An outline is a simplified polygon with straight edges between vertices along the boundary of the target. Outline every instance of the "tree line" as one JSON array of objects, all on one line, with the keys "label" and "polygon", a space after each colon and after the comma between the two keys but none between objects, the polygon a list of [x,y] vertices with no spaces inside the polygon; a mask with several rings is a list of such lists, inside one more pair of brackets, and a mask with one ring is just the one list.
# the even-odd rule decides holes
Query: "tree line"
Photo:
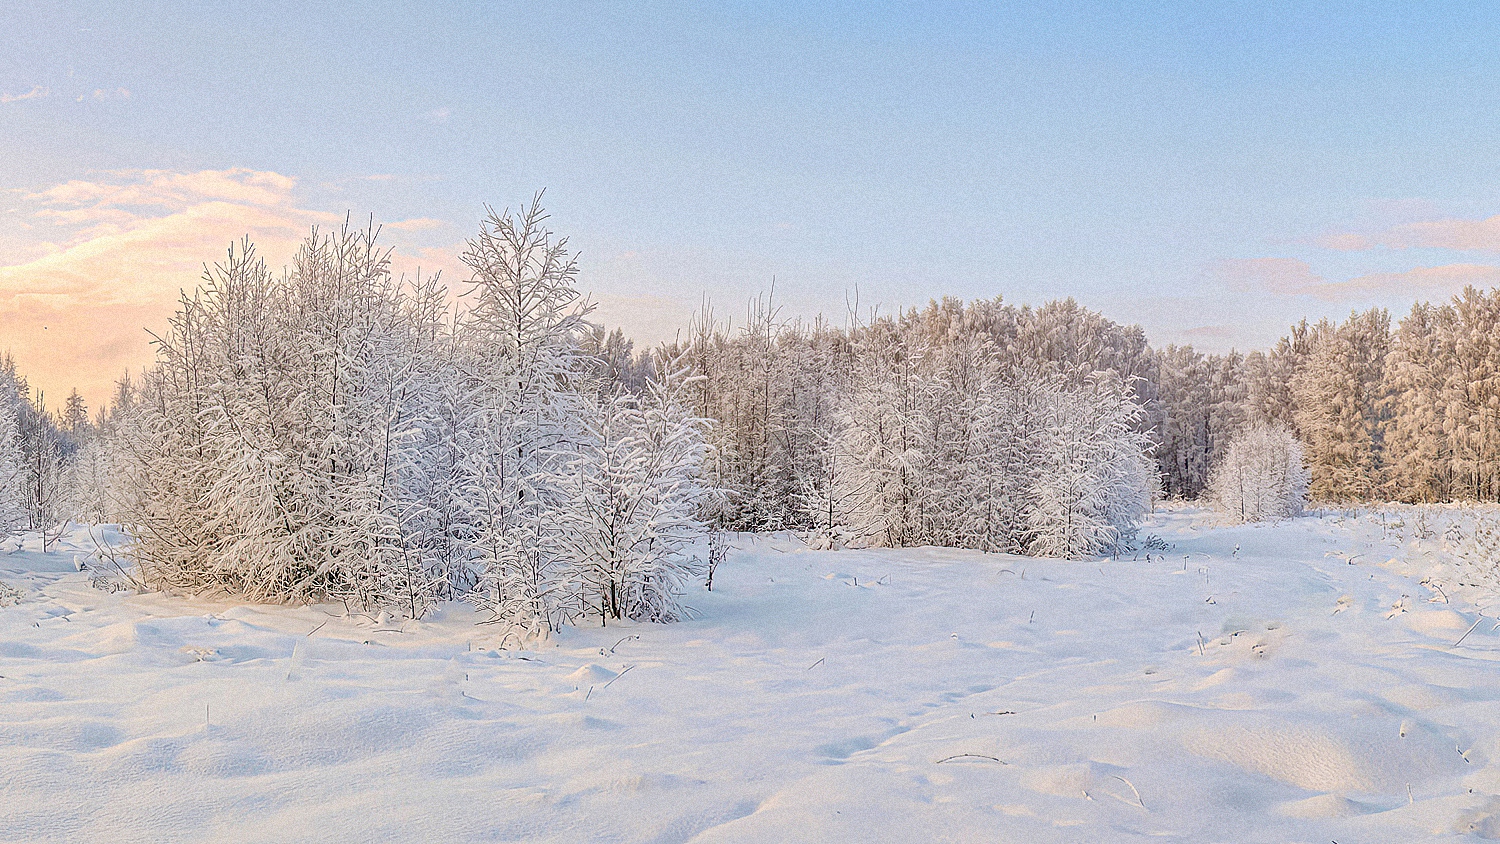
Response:
[{"label": "tree line", "polygon": [[1419,303],[1393,327],[1387,311],[1376,309],[1355,313],[1343,321],[1300,322],[1268,352],[1204,356],[1188,348],[1168,347],[1158,355],[1156,453],[1166,494],[1189,499],[1201,495],[1235,433],[1250,424],[1277,424],[1293,432],[1306,455],[1311,500],[1334,503],[1382,500],[1415,503],[1500,501],[1500,289],[1484,291],[1469,287],[1444,304]]},{"label": "tree line", "polygon": [[67,521],[123,523],[144,586],[274,601],[332,600],[419,615],[438,601],[464,597],[522,636],[586,619],[678,619],[686,589],[706,575],[705,537],[717,531],[804,530],[815,547],[937,545],[1075,558],[1107,553],[1129,542],[1155,497],[1220,499],[1243,514],[1291,515],[1295,502],[1253,490],[1267,477],[1318,500],[1495,500],[1500,494],[1499,294],[1468,290],[1447,305],[1419,305],[1394,330],[1382,310],[1296,327],[1268,353],[1205,355],[1186,347],[1151,348],[1139,327],[1120,325],[1067,299],[1035,307],[947,298],[891,314],[850,312],[843,322],[783,318],[770,295],[749,302],[742,319],[721,318],[707,304],[673,342],[638,352],[624,333],[591,323],[574,256],[535,202],[516,213],[489,213],[462,255],[470,277],[451,293],[438,277],[395,278],[374,230],[314,231],[286,272],[274,275],[245,241],[182,298],[150,368],[120,382],[109,406],[91,419],[76,392],[55,417],[10,364],[0,367],[0,531],[41,530],[47,543]]}]

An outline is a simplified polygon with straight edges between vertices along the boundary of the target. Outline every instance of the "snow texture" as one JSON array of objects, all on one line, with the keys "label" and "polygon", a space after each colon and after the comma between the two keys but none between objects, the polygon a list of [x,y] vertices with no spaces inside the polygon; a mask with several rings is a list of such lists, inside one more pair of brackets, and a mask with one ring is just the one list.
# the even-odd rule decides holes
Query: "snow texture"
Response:
[{"label": "snow texture", "polygon": [[260,607],[123,590],[87,532],[75,532],[44,554],[35,539],[0,556],[0,578],[20,599],[0,612],[0,839],[23,841],[922,841],[1453,841],[1500,838],[1500,673],[1500,638],[1477,556],[1493,551],[1500,513],[1438,508],[1335,512],[1273,524],[1228,526],[1206,510],[1186,508],[1154,513],[1142,527],[1154,551],[1089,563],[927,548],[812,551],[791,535],[738,536],[710,591],[690,594],[693,616],[679,624],[565,628],[531,650],[496,650],[500,633],[463,605],[447,603],[421,620],[345,615],[341,606]]}]

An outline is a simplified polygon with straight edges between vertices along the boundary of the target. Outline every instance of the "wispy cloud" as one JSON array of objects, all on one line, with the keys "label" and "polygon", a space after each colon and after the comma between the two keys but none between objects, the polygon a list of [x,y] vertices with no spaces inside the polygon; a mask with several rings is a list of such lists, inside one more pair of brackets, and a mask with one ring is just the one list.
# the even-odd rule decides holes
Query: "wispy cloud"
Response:
[{"label": "wispy cloud", "polygon": [[312,224],[338,224],[340,217],[299,207],[294,196],[295,180],[273,172],[235,169],[192,173],[157,171],[119,171],[86,180],[74,180],[22,196],[22,213],[28,216],[39,240],[46,239],[48,254],[0,267],[0,333],[23,371],[54,396],[76,385],[95,405],[107,395],[114,379],[127,369],[138,370],[154,357],[145,329],[162,330],[182,289],[196,286],[205,265],[223,256],[228,245],[248,235],[273,267],[286,263]]},{"label": "wispy cloud", "polygon": [[1201,339],[1219,341],[1233,339],[1239,335],[1241,328],[1234,325],[1223,324],[1219,325],[1207,325],[1186,329],[1180,332],[1181,336],[1190,340]]},{"label": "wispy cloud", "polygon": [[1265,292],[1281,296],[1310,296],[1326,302],[1353,302],[1413,294],[1421,298],[1446,298],[1471,285],[1485,287],[1500,284],[1500,267],[1481,264],[1461,263],[1427,267],[1418,267],[1403,271],[1366,274],[1343,281],[1331,281],[1315,273],[1305,261],[1291,258],[1260,258],[1225,261],[1216,268],[1215,274],[1233,289],[1243,292]]},{"label": "wispy cloud", "polygon": [[1316,243],[1323,248],[1340,251],[1364,251],[1380,247],[1394,249],[1423,248],[1438,248],[1459,251],[1500,251],[1500,215],[1482,219],[1451,218],[1409,223],[1391,227],[1372,234],[1332,234],[1319,239]]},{"label": "wispy cloud", "polygon": [[156,206],[171,210],[178,210],[204,201],[221,200],[247,204],[269,206],[291,204],[296,179],[272,172],[233,168],[225,170],[184,173],[156,170],[132,170],[112,171],[95,180],[73,180],[27,195],[31,199],[53,208],[96,209]]},{"label": "wispy cloud", "polygon": [[400,231],[418,231],[439,229],[452,225],[447,221],[431,218],[413,218],[411,219],[382,224],[384,228]]},{"label": "wispy cloud", "polygon": [[18,102],[33,99],[49,97],[51,91],[46,87],[37,85],[33,87],[30,91],[22,94],[11,94],[7,92],[0,92],[0,104]]},{"label": "wispy cloud", "polygon": [[1221,262],[1215,269],[1215,274],[1233,289],[1241,291],[1263,291],[1281,295],[1305,294],[1325,283],[1324,279],[1313,272],[1308,264],[1300,259],[1268,257],[1249,259],[1234,259]]},{"label": "wispy cloud", "polygon": [[1466,286],[1487,287],[1500,284],[1500,266],[1462,263],[1429,267],[1417,267],[1406,271],[1368,274],[1341,282],[1324,282],[1312,294],[1327,301],[1342,301],[1410,294],[1422,299],[1443,299],[1458,293]]},{"label": "wispy cloud", "polygon": [[1316,246],[1333,251],[1348,252],[1366,251],[1375,248],[1375,244],[1367,236],[1353,233],[1337,233],[1320,236],[1314,240]]}]

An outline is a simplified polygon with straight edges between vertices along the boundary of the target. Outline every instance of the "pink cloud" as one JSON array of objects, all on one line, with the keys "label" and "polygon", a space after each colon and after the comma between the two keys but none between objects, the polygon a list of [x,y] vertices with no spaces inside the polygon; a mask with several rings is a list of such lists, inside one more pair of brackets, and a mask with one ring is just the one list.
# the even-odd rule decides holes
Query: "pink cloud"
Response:
[{"label": "pink cloud", "polygon": [[63,219],[86,220],[91,214],[106,218],[115,210],[154,206],[171,211],[180,210],[205,201],[219,200],[258,206],[285,206],[291,203],[296,180],[276,173],[235,168],[230,170],[177,173],[162,171],[118,171],[108,174],[112,179],[94,181],[74,180],[31,194],[26,197],[47,207],[39,215]]},{"label": "pink cloud", "polygon": [[1408,224],[1394,228],[1381,238],[1381,244],[1393,248],[1431,247],[1458,250],[1493,251],[1500,250],[1500,214],[1483,220],[1448,219]]},{"label": "pink cloud", "polygon": [[1470,285],[1484,287],[1500,284],[1500,267],[1466,263],[1414,268],[1406,271],[1368,274],[1343,281],[1330,281],[1314,273],[1304,261],[1288,258],[1260,258],[1225,261],[1216,269],[1216,273],[1234,288],[1243,291],[1261,291],[1283,296],[1307,295],[1328,302],[1354,301],[1411,294],[1426,299],[1443,299]]},{"label": "pink cloud", "polygon": [[0,103],[9,103],[23,101],[31,99],[48,97],[50,94],[50,89],[42,86],[34,86],[31,90],[23,94],[14,95],[0,91]]},{"label": "pink cloud", "polygon": [[1500,267],[1475,264],[1453,264],[1431,267],[1417,267],[1407,271],[1369,274],[1341,282],[1325,282],[1309,292],[1321,299],[1331,301],[1410,294],[1425,299],[1443,299],[1459,292],[1466,286],[1487,287],[1500,284]]},{"label": "pink cloud", "polygon": [[412,219],[382,224],[383,228],[405,231],[434,230],[450,225],[447,221],[431,218],[414,218]]},{"label": "pink cloud", "polygon": [[1364,235],[1350,233],[1324,235],[1314,241],[1316,245],[1322,248],[1335,251],[1366,251],[1376,246]]},{"label": "pink cloud", "polygon": [[1380,247],[1395,249],[1422,248],[1438,248],[1462,251],[1500,251],[1500,215],[1478,220],[1451,218],[1408,223],[1392,227],[1371,235],[1349,233],[1329,234],[1315,241],[1322,248],[1340,251],[1364,251]]},{"label": "pink cloud", "polygon": [[1215,273],[1232,287],[1244,291],[1262,290],[1283,295],[1291,295],[1305,293],[1323,283],[1324,279],[1314,273],[1306,262],[1298,259],[1269,257],[1249,259],[1234,259],[1223,262],[1216,267]]},{"label": "pink cloud", "polygon": [[280,174],[236,169],[193,173],[134,171],[107,174],[106,179],[70,181],[23,197],[32,224],[48,224],[51,232],[33,231],[30,243],[18,243],[9,264],[0,263],[0,334],[23,372],[55,399],[76,386],[95,407],[109,394],[112,382],[126,369],[138,371],[154,357],[146,329],[162,330],[182,290],[196,287],[205,265],[222,259],[229,244],[248,235],[273,268],[287,264],[312,225],[339,225],[341,217],[297,207],[291,192],[296,181]]}]

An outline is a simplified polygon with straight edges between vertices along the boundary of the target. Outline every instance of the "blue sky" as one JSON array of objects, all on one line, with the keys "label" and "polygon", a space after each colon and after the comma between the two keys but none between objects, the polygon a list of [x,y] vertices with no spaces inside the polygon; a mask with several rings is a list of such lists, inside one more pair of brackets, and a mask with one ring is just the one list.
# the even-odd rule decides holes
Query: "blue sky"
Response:
[{"label": "blue sky", "polygon": [[[726,314],[772,282],[789,313],[842,315],[849,293],[889,309],[945,295],[1036,303],[1070,295],[1120,321],[1142,323],[1156,344],[1189,342],[1210,350],[1266,348],[1292,320],[1447,297],[1464,284],[1500,281],[1500,85],[1500,6],[1467,4],[382,4],[331,10],[301,5],[0,3],[0,330],[21,361],[61,387],[64,367],[88,366],[97,381],[150,357],[134,322],[152,322],[238,229],[264,239],[274,256],[308,223],[374,214],[408,262],[457,272],[451,258],[488,203],[511,207],[544,186],[554,225],[582,254],[583,286],[597,293],[603,318],[656,341],[707,293]],[[60,358],[34,323],[124,326],[132,333]]]}]

